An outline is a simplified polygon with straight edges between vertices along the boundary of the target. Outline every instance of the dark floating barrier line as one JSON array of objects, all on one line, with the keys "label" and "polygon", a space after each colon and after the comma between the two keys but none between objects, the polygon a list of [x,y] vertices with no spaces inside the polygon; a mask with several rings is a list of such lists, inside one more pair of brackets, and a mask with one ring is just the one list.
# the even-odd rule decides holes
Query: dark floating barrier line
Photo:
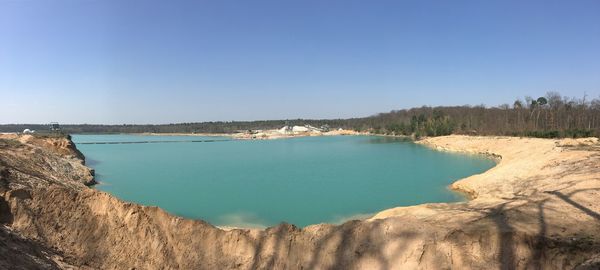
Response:
[{"label": "dark floating barrier line", "polygon": [[85,142],[75,143],[78,144],[82,145],[89,144],[134,144],[155,143],[179,143],[190,142],[194,143],[215,142],[232,141],[234,140],[184,140],[180,141],[143,141],[123,142]]}]

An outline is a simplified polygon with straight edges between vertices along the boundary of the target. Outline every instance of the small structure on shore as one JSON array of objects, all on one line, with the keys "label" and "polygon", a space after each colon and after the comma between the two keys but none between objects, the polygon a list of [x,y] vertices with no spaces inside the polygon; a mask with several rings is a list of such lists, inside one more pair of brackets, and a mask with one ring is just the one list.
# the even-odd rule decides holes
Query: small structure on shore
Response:
[{"label": "small structure on shore", "polygon": [[30,134],[35,133],[35,130],[25,129],[24,129],[22,133],[25,134]]},{"label": "small structure on shore", "polygon": [[57,122],[51,122],[50,124],[49,122],[50,129],[51,131],[56,132],[60,132],[61,129],[59,123]]},{"label": "small structure on shore", "polygon": [[293,133],[293,128],[291,126],[287,125],[278,130],[279,133],[284,134],[289,134]]}]

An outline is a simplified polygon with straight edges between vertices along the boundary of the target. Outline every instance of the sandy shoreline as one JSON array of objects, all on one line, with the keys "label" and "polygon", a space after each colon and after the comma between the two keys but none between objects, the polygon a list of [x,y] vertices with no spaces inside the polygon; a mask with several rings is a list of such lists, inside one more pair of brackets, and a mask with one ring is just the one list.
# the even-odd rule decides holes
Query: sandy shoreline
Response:
[{"label": "sandy shoreline", "polygon": [[[549,189],[560,186],[560,182],[542,181],[538,183],[527,183],[526,179],[537,177],[550,177],[554,174],[558,174],[562,168],[558,167],[550,168],[550,166],[562,163],[576,157],[583,158],[594,153],[590,151],[572,152],[565,151],[574,150],[578,147],[587,147],[598,144],[598,138],[572,139],[562,139],[558,140],[548,139],[505,137],[477,137],[453,135],[449,136],[428,138],[415,142],[440,151],[446,151],[469,154],[484,155],[496,160],[497,164],[487,171],[458,180],[450,185],[451,189],[469,196],[471,201],[488,201],[496,199],[513,198],[522,192],[531,193],[543,183]],[[382,211],[376,214],[372,219],[384,218],[400,214],[403,206]],[[596,176],[600,181],[600,174],[592,174],[588,176],[593,180]],[[420,207],[416,205],[409,208]]]},{"label": "sandy shoreline", "polygon": [[246,132],[230,133],[126,133],[129,135],[154,136],[193,136],[230,137],[234,139],[247,140],[263,140],[278,139],[302,137],[321,136],[332,136],[355,135],[372,135],[364,132],[358,132],[351,130],[335,130],[324,132],[305,132],[283,133],[276,129],[271,130],[258,130],[251,133]]}]

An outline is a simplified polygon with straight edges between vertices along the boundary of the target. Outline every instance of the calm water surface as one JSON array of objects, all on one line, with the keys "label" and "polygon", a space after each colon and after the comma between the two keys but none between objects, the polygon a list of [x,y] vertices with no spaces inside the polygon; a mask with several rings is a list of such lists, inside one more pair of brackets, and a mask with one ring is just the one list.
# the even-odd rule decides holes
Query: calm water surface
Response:
[{"label": "calm water surface", "polygon": [[[301,226],[325,222],[339,222],[354,217],[359,217],[389,208],[431,202],[448,202],[462,200],[460,196],[448,190],[447,186],[455,180],[487,170],[495,165],[492,160],[478,156],[439,152],[413,143],[395,139],[367,136],[314,137],[259,141],[230,140],[224,137],[115,135],[73,135],[73,140],[86,157],[88,165],[97,170],[98,189],[111,193],[122,199],[146,205],[155,205],[179,216],[206,220],[216,225],[245,226],[258,226],[273,225],[284,221]],[[81,144],[92,142],[135,142],[153,141],[156,143],[132,144]]]}]

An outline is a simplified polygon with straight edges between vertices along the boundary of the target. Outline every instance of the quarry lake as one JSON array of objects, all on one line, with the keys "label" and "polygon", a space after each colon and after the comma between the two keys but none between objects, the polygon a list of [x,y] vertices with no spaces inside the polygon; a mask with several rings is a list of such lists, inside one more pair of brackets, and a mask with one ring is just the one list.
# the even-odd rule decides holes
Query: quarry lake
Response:
[{"label": "quarry lake", "polygon": [[271,140],[233,140],[228,137],[112,135],[73,135],[73,141],[86,157],[87,165],[96,170],[96,178],[100,183],[96,188],[110,193],[124,200],[141,204],[157,206],[182,217],[205,220],[218,226],[262,227],[286,222],[301,226],[319,223],[336,223],[353,218],[364,217],[388,208],[434,202],[450,202],[464,200],[461,196],[449,190],[447,186],[458,179],[483,172],[495,165],[494,161],[485,157],[436,151],[408,141],[387,137],[365,136],[338,136],[306,137]]}]

